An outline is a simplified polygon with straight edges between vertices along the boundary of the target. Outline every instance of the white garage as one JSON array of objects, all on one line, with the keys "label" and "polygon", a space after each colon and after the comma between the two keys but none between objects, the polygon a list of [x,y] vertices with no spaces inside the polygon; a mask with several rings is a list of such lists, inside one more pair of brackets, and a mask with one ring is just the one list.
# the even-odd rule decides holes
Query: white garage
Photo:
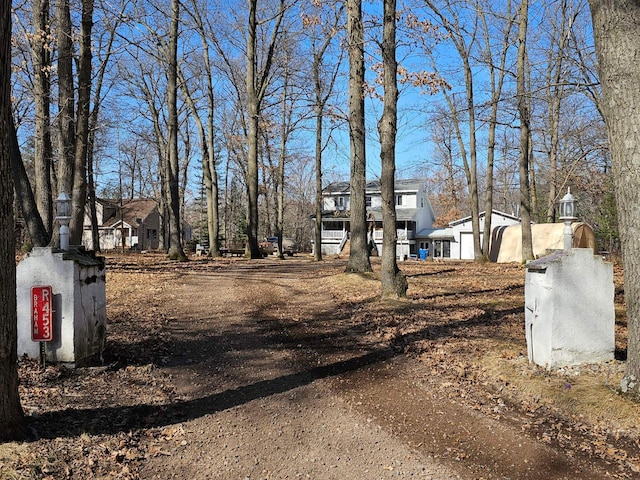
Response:
[{"label": "white garage", "polygon": [[[470,216],[457,220],[449,223],[448,228],[432,229],[424,230],[418,233],[416,240],[420,248],[428,248],[428,253],[430,257],[437,259],[472,260],[475,258],[472,225]],[[519,218],[493,209],[491,220],[492,228],[499,226],[508,226],[520,224]],[[484,228],[485,212],[481,212],[479,217],[480,223],[480,233]],[[481,234],[480,240],[482,245],[483,238]]]}]

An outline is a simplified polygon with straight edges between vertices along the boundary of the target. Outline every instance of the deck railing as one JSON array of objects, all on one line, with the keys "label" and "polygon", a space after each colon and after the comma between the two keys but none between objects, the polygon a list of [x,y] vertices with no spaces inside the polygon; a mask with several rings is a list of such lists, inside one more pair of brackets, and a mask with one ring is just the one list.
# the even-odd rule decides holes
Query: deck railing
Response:
[{"label": "deck railing", "polygon": [[[398,240],[409,240],[415,238],[415,232],[412,230],[397,229],[397,236]],[[379,229],[374,231],[374,240],[378,241],[382,241],[383,235],[383,230]]]},{"label": "deck railing", "polygon": [[346,232],[342,230],[322,230],[322,238],[325,239],[329,239],[338,240],[342,239]]}]

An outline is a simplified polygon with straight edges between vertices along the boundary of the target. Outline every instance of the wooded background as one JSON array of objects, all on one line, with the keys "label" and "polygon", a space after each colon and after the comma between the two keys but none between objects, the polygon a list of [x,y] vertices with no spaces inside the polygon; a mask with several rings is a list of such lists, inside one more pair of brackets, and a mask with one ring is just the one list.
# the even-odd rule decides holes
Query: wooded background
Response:
[{"label": "wooded background", "polygon": [[[160,236],[163,247],[170,250],[171,216],[177,216],[175,236],[190,224],[196,243],[217,237],[221,244],[245,241],[248,228],[259,238],[275,235],[292,236],[305,251],[311,248],[317,169],[323,174],[321,184],[349,178],[349,132],[346,9],[342,2],[277,0],[239,2],[188,0],[51,1],[33,0],[13,4],[13,109],[22,161],[34,198],[30,204],[24,188],[18,190],[22,215],[31,218],[37,206],[43,228],[29,227],[24,243],[47,244],[55,233],[53,202],[60,190],[72,192],[77,213],[100,197],[118,200],[141,197],[156,198],[164,220]],[[577,0],[535,2],[528,10],[526,42],[518,42],[521,2],[506,0],[409,0],[398,4],[396,49],[400,92],[398,107],[397,176],[427,178],[438,225],[491,207],[517,216],[520,212],[520,162],[522,107],[526,110],[530,215],[534,222],[557,222],[557,203],[570,186],[579,203],[579,218],[593,225],[603,250],[617,252],[618,243],[607,140],[603,121],[588,2]],[[382,110],[382,6],[372,2],[364,4],[367,176],[371,179],[381,175],[377,123]],[[72,244],[81,228],[80,212],[72,223]],[[246,211],[255,203],[257,226]],[[524,63],[518,68],[520,44]]]}]

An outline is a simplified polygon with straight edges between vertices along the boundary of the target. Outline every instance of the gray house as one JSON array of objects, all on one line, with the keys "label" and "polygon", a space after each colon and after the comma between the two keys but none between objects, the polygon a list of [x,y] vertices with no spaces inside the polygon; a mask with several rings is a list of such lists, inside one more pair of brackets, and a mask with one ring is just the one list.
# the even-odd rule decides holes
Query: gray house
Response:
[{"label": "gray house", "polygon": [[[431,232],[435,216],[427,193],[424,179],[400,179],[395,181],[395,193],[397,242],[396,255],[401,261],[417,254],[419,237],[418,232]],[[328,255],[338,255],[349,248],[350,222],[350,184],[346,182],[337,182],[329,185],[323,190],[323,204],[321,242],[322,253]],[[382,254],[382,206],[380,181],[370,181],[366,186],[367,218],[369,222],[369,241],[374,244],[378,254]]]}]

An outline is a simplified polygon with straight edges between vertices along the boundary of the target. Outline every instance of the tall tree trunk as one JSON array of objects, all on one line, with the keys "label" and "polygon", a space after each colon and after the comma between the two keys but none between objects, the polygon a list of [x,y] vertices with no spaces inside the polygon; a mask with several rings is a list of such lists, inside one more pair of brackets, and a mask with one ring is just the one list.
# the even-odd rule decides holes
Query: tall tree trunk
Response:
[{"label": "tall tree trunk", "polygon": [[78,77],[78,96],[76,122],[74,170],[72,204],[72,216],[70,224],[70,243],[74,245],[82,245],[83,229],[87,192],[87,162],[89,138],[89,127],[92,75],[92,66],[91,35],[93,24],[93,0],[82,0],[81,38]]},{"label": "tall tree trunk", "polygon": [[34,82],[33,86],[35,109],[34,160],[34,192],[39,213],[47,232],[51,232],[53,225],[52,169],[52,150],[50,109],[51,95],[51,47],[49,38],[51,33],[50,4],[49,0],[33,0],[34,38],[32,44],[32,53],[34,73]]},{"label": "tall tree trunk", "polygon": [[100,248],[99,228],[98,223],[96,205],[96,192],[94,178],[94,163],[95,141],[100,107],[102,96],[102,90],[104,79],[113,51],[113,45],[117,32],[117,28],[120,23],[122,16],[122,12],[116,16],[116,21],[111,26],[105,50],[106,54],[102,59],[99,69],[93,84],[93,105],[89,119],[89,128],[87,144],[87,200],[89,208],[91,227],[91,238],[92,250],[99,252]]},{"label": "tall tree trunk", "polygon": [[346,272],[357,273],[372,271],[369,255],[369,246],[367,237],[366,204],[365,198],[366,190],[365,114],[364,97],[364,78],[365,74],[364,55],[364,36],[362,16],[362,0],[347,0],[347,16],[349,64],[349,123],[351,176],[350,191],[350,224],[351,234],[350,253]]},{"label": "tall tree trunk", "polygon": [[206,168],[203,164],[203,172],[206,171],[205,180],[207,211],[207,224],[210,248],[209,255],[213,257],[220,257],[220,230],[219,207],[219,182],[218,178],[216,156],[215,123],[214,113],[216,108],[212,76],[211,74],[212,70],[207,40],[203,26],[201,32],[204,51],[205,69],[209,73],[206,83],[206,94],[208,106],[207,121],[207,139],[208,145],[206,159]]},{"label": "tall tree trunk", "polygon": [[640,5],[637,1],[627,0],[610,1],[604,0],[590,0],[597,59],[603,97],[602,109],[606,123],[609,139],[624,268],[625,299],[627,308],[628,339],[626,372],[622,382],[623,389],[640,401],[640,282],[640,208],[640,111],[640,65],[638,61],[640,54],[640,38],[637,33],[640,29]]},{"label": "tall tree trunk", "polygon": [[381,181],[381,190],[383,225],[383,237],[381,275],[383,297],[405,297],[408,284],[405,276],[398,267],[396,259],[397,238],[395,196],[395,155],[397,124],[397,103],[398,99],[396,45],[396,0],[384,0],[382,53],[384,98],[383,112],[378,125],[381,144],[381,162],[382,166]]},{"label": "tall tree trunk", "polygon": [[522,0],[520,7],[519,18],[518,43],[517,70],[517,90],[518,108],[520,120],[520,159],[519,163],[521,219],[522,237],[522,261],[532,260],[534,257],[532,243],[531,220],[531,206],[529,183],[529,160],[530,124],[529,103],[525,89],[526,67],[526,41],[528,21],[528,0]]},{"label": "tall tree trunk", "polygon": [[[316,192],[315,205],[314,253],[314,261],[322,261],[322,214],[323,210],[322,162],[322,148],[323,108],[317,104],[319,90],[317,78],[316,79],[316,104],[315,109],[316,127],[315,150],[315,188]],[[314,76],[317,74],[314,69]]]},{"label": "tall tree trunk", "polygon": [[206,163],[206,170],[203,164],[203,171],[206,171],[205,180],[206,201],[207,209],[207,225],[209,240],[209,257],[220,257],[220,232],[218,196],[219,198],[218,177],[216,167],[216,162],[215,147],[213,135],[213,117],[209,122],[209,129],[210,135],[208,139],[209,143],[207,150],[207,156],[202,158]]},{"label": "tall tree trunk", "polygon": [[[11,175],[0,175],[0,269],[3,273],[3,279],[0,285],[0,442],[27,438],[27,430],[18,390],[16,288],[15,241],[14,233],[15,223],[13,204],[13,183]],[[10,78],[11,56],[11,0],[0,0],[0,171],[7,172],[11,169],[11,138],[16,135],[12,119]],[[9,132],[13,129],[13,135]]]},{"label": "tall tree trunk", "polygon": [[168,257],[173,260],[184,261],[188,259],[183,251],[181,229],[179,183],[178,121],[177,100],[177,57],[179,14],[179,0],[172,0],[171,18],[169,40],[167,87],[168,119],[168,155],[166,172],[167,176],[167,204],[169,215],[169,246]]},{"label": "tall tree trunk", "polygon": [[[345,4],[341,3],[333,18],[332,28],[327,28],[323,26],[324,40],[317,49],[314,49],[312,71],[314,86],[314,114],[316,122],[315,137],[315,216],[314,243],[314,261],[322,261],[322,214],[323,210],[322,183],[322,156],[324,148],[323,143],[323,118],[326,105],[333,90],[338,70],[337,66],[326,85],[324,81],[323,68],[325,54],[338,30],[337,26],[341,20]],[[342,55],[336,64],[340,66]]]},{"label": "tall tree trunk", "polygon": [[[474,91],[474,77],[471,65],[471,54],[472,46],[476,40],[476,28],[474,27],[471,32],[465,32],[460,26],[452,2],[445,2],[452,19],[447,19],[432,0],[424,0],[440,20],[444,28],[448,32],[461,60],[465,83],[466,110],[468,119],[468,159],[464,143],[463,134],[458,117],[458,106],[452,96],[445,93],[445,97],[452,115],[452,120],[458,141],[462,160],[467,182],[471,214],[471,221],[473,234],[474,258],[477,262],[483,258],[480,239],[479,218],[479,207],[477,157],[476,117]],[[470,38],[466,39],[467,34]]]},{"label": "tall tree trunk", "polygon": [[280,156],[278,167],[278,179],[277,183],[279,187],[277,191],[277,202],[276,227],[275,232],[278,239],[278,255],[280,259],[284,259],[283,246],[284,212],[284,195],[285,173],[285,164],[287,157],[287,142],[289,133],[289,129],[287,123],[287,100],[289,76],[288,66],[286,64],[284,74],[282,100],[281,125],[281,133]]},{"label": "tall tree trunk", "polygon": [[[546,95],[549,141],[547,149],[547,154],[549,161],[547,180],[549,189],[546,210],[546,223],[554,223],[556,219],[556,207],[558,199],[558,190],[557,179],[560,136],[561,108],[563,100],[566,94],[566,69],[567,45],[571,37],[571,31],[574,27],[575,15],[572,11],[572,2],[568,0],[563,0],[557,3],[556,9],[551,13],[555,13],[551,28],[553,37],[551,39],[552,43],[548,51],[546,79]],[[536,198],[532,191],[532,199]],[[537,208],[533,208],[533,212],[537,212]],[[532,190],[534,186],[532,182]]]},{"label": "tall tree trunk", "polygon": [[463,57],[466,90],[468,118],[469,124],[469,154],[470,162],[469,191],[471,211],[471,219],[473,235],[474,253],[474,260],[478,261],[482,259],[482,252],[480,239],[479,216],[478,174],[477,169],[477,149],[476,134],[475,111],[474,88],[473,75],[468,54]]},{"label": "tall tree trunk", "polygon": [[11,127],[8,132],[9,136],[9,143],[11,159],[11,165],[13,176],[13,185],[17,197],[17,201],[26,224],[32,244],[38,247],[44,247],[50,242],[51,238],[42,221],[25,167],[22,158],[15,127],[12,116],[10,119]]},{"label": "tall tree trunk", "polygon": [[257,40],[258,28],[257,13],[257,0],[249,0],[249,12],[247,36],[247,67],[246,80],[248,127],[248,144],[247,177],[246,181],[248,200],[247,217],[248,253],[253,259],[262,257],[258,244],[258,227],[259,223],[258,206],[258,160],[259,120],[261,113],[261,107],[271,75],[271,69],[276,45],[280,32],[280,26],[284,16],[285,6],[284,0],[279,0],[279,10],[274,20],[275,24],[271,34],[262,68],[258,70]]},{"label": "tall tree trunk", "polygon": [[507,71],[506,65],[508,54],[511,48],[512,26],[515,20],[515,16],[512,12],[511,1],[509,0],[506,5],[506,17],[508,21],[503,31],[499,65],[494,65],[493,61],[491,36],[484,10],[480,9],[480,14],[485,33],[485,46],[490,60],[489,64],[491,95],[491,108],[490,112],[487,151],[485,213],[482,248],[483,259],[489,259],[492,222],[494,179],[494,173],[496,138],[496,131],[498,124],[499,103],[501,99],[504,82]]},{"label": "tall tree trunk", "polygon": [[248,125],[248,154],[247,177],[248,212],[247,217],[248,252],[249,256],[254,259],[262,257],[258,244],[258,157],[259,113],[260,107],[258,94],[256,90],[257,64],[257,21],[256,16],[257,0],[249,0],[249,15],[247,39],[247,75],[246,79],[247,93]]},{"label": "tall tree trunk", "polygon": [[59,124],[58,145],[58,193],[64,191],[73,199],[75,192],[73,191],[75,139],[74,107],[75,103],[73,65],[72,23],[71,22],[69,0],[61,0],[56,4],[58,25],[57,32],[58,54],[58,97],[59,107],[58,120]]}]

